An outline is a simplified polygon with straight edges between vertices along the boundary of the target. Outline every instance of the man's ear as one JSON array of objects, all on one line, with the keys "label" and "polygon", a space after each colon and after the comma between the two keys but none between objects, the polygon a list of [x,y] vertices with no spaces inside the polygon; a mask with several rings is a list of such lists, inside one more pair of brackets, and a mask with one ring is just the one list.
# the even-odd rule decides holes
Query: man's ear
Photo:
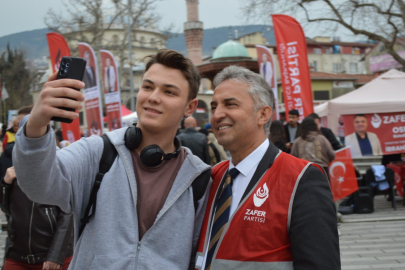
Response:
[{"label": "man's ear", "polygon": [[197,107],[198,101],[197,99],[193,99],[189,101],[188,101],[186,106],[185,115],[187,117],[193,114]]},{"label": "man's ear", "polygon": [[270,106],[265,106],[258,111],[259,115],[259,122],[258,120],[259,125],[265,125],[270,119],[272,117],[273,111]]}]

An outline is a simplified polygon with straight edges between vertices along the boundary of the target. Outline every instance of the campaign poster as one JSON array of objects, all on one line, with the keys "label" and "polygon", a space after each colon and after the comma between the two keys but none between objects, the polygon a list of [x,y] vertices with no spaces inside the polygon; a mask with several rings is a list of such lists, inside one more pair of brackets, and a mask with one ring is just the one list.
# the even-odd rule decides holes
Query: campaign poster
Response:
[{"label": "campaign poster", "polygon": [[405,153],[405,112],[397,112],[395,113],[379,113],[367,114],[343,115],[345,132],[345,145],[349,147],[353,157],[357,157],[377,155],[383,155]]},{"label": "campaign poster", "polygon": [[[60,63],[63,56],[70,56],[70,50],[66,41],[64,37],[57,33],[47,33],[47,37],[48,45],[50,56],[51,64],[53,72],[55,72],[59,70]],[[79,118],[75,118],[70,124],[68,123],[61,122],[62,135],[63,139],[69,141],[71,144],[75,141],[80,139],[80,122]]]},{"label": "campaign poster", "polygon": [[276,68],[274,58],[272,53],[266,46],[256,45],[257,55],[258,55],[259,73],[266,81],[270,86],[274,94],[275,103],[274,106],[275,106],[273,114],[273,119],[278,120],[280,117],[278,111],[278,92],[277,87]]},{"label": "campaign poster", "polygon": [[102,107],[100,91],[99,82],[98,78],[97,59],[93,49],[89,44],[85,43],[78,43],[79,56],[86,60],[86,67],[85,71],[84,78],[85,87],[83,91],[85,98],[85,108],[88,131],[88,135],[96,135],[101,136],[103,133],[103,126]]},{"label": "campaign poster", "polygon": [[358,190],[358,184],[354,167],[350,151],[348,147],[336,151],[335,160],[329,164],[329,173],[331,188],[332,193],[334,202],[344,198]]},{"label": "campaign poster", "polygon": [[117,63],[116,65],[115,59],[112,53],[106,50],[100,50],[100,54],[102,66],[102,75],[103,81],[104,97],[106,106],[107,120],[109,131],[114,130],[122,127],[122,120],[120,90],[119,85]]},{"label": "campaign poster", "polygon": [[293,109],[297,109],[299,112],[299,121],[301,121],[307,116],[313,112],[313,98],[310,74],[308,60],[306,38],[300,24],[293,18],[289,16],[280,14],[274,14],[272,17],[274,28],[279,62],[282,81],[283,92],[285,111],[288,112]]}]

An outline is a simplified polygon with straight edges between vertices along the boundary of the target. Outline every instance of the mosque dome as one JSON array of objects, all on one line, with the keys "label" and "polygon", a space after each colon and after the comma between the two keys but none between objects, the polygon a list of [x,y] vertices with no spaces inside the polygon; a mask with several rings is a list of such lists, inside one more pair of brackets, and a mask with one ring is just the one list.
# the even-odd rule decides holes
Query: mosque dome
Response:
[{"label": "mosque dome", "polygon": [[212,61],[230,59],[251,59],[246,48],[241,44],[238,42],[231,40],[226,41],[228,42],[223,43],[217,47],[214,51],[211,60]]}]

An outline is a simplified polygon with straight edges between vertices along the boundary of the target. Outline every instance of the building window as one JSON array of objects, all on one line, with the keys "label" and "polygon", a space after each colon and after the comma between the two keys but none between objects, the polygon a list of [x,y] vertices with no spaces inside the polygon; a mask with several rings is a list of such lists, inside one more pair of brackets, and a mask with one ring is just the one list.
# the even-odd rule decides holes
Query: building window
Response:
[{"label": "building window", "polygon": [[140,41],[140,46],[143,47],[145,46],[145,40],[144,36],[141,36]]},{"label": "building window", "polygon": [[352,54],[359,55],[361,54],[360,48],[354,47],[352,49]]},{"label": "building window", "polygon": [[321,54],[321,49],[319,48],[315,48],[314,50],[314,54]]},{"label": "building window", "polygon": [[113,35],[112,40],[114,45],[118,45],[119,40],[118,35]]},{"label": "building window", "polygon": [[336,72],[340,72],[342,69],[342,64],[340,63],[333,63],[333,71]]},{"label": "building window", "polygon": [[326,54],[333,54],[333,48],[328,48],[324,51],[326,51]]},{"label": "building window", "polygon": [[356,63],[350,63],[350,72],[354,73],[358,72],[358,64]]},{"label": "building window", "polygon": [[317,71],[317,61],[314,61],[309,64],[310,68],[310,70],[315,71]]},{"label": "building window", "polygon": [[330,98],[330,94],[328,90],[316,90],[318,91],[313,91],[314,95],[314,100],[329,100]]}]

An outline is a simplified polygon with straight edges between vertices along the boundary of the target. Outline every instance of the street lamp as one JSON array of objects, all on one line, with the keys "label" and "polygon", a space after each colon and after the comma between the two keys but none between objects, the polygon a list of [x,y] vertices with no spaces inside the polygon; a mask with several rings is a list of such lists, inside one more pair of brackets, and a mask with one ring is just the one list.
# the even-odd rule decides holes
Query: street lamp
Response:
[{"label": "street lamp", "polygon": [[132,13],[131,8],[132,10],[132,1],[130,0],[128,0],[128,54],[130,79],[130,98],[131,104],[130,102],[131,107],[131,111],[135,111],[134,96],[133,74],[132,65],[132,48],[131,31]]}]

